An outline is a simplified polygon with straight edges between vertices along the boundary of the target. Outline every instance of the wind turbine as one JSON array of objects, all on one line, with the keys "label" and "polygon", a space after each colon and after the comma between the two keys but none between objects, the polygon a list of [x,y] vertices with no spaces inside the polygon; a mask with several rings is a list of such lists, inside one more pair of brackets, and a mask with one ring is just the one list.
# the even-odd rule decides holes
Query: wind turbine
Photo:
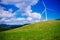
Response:
[{"label": "wind turbine", "polygon": [[42,13],[43,14],[44,12],[46,17],[45,21],[47,21],[48,20],[47,15],[47,9],[45,4],[43,0],[42,1],[44,8],[44,9]]}]

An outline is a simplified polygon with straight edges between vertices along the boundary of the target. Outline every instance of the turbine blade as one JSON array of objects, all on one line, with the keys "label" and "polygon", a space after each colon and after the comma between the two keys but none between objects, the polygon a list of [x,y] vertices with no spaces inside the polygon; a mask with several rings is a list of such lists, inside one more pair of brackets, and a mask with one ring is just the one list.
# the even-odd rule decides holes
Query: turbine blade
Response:
[{"label": "turbine blade", "polygon": [[46,18],[46,22],[47,20],[47,13],[46,6],[43,0],[42,1],[42,2],[44,6],[45,10],[44,10]]},{"label": "turbine blade", "polygon": [[56,11],[54,9],[46,8],[47,10],[52,11]]},{"label": "turbine blade", "polygon": [[43,15],[45,13],[45,9],[44,9],[41,15]]},{"label": "turbine blade", "polygon": [[44,8],[46,8],[46,6],[43,0],[42,1]]}]

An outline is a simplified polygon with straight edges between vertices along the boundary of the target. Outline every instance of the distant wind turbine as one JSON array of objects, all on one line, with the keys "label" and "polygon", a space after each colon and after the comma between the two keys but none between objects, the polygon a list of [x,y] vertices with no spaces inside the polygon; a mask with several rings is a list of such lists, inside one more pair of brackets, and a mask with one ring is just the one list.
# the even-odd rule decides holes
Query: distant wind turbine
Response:
[{"label": "distant wind turbine", "polygon": [[42,13],[42,14],[45,13],[46,19],[45,18],[46,22],[48,20],[47,15],[47,9],[45,4],[43,0],[42,1],[44,8],[44,9]]}]

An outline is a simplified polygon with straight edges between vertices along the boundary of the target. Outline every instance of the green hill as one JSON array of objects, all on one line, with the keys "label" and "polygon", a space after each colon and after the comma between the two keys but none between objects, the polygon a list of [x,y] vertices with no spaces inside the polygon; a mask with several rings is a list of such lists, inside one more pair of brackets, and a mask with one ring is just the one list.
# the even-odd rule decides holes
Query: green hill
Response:
[{"label": "green hill", "polygon": [[52,21],[40,22],[36,23],[27,25],[22,27],[10,30],[0,32],[0,40],[60,40],[60,20],[54,20],[56,21]]}]

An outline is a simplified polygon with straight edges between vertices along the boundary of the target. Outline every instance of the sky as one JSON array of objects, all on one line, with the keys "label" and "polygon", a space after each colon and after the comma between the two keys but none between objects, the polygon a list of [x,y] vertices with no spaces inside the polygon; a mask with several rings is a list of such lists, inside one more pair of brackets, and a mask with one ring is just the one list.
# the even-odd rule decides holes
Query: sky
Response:
[{"label": "sky", "polygon": [[[45,21],[46,19],[46,15],[47,13],[47,20],[51,20],[60,19],[60,0],[0,0],[0,24],[4,24],[13,25],[21,25],[31,23],[40,22],[41,21]],[[46,14],[44,13],[46,12]],[[43,3],[44,3],[44,4],[43,5]],[[45,5],[45,6],[44,7],[44,5]],[[45,10],[46,8],[46,11]]]}]

